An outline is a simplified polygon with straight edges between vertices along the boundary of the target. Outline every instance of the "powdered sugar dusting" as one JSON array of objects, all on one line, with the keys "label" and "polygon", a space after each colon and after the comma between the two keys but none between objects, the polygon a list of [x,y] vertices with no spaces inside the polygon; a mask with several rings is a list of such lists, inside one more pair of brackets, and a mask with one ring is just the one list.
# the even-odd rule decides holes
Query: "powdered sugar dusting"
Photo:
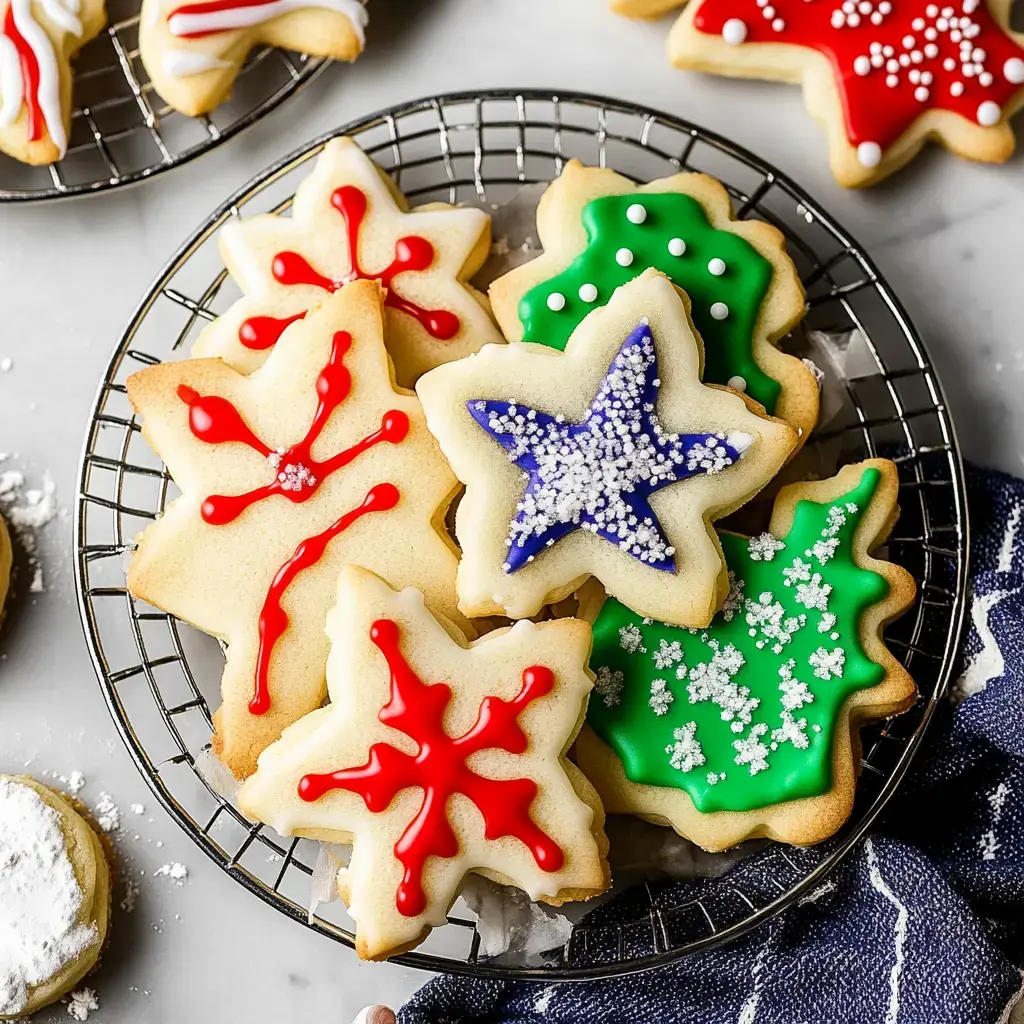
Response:
[{"label": "powdered sugar dusting", "polygon": [[102,830],[108,833],[118,831],[121,827],[121,811],[108,792],[101,792],[97,803],[94,809],[97,823]]},{"label": "powdered sugar dusting", "polygon": [[[26,487],[26,481],[23,471],[10,469],[0,473],[0,512],[13,530],[20,544],[28,556],[28,565],[32,575],[29,587],[30,592],[37,593],[45,590],[42,566],[38,557],[36,532],[50,522],[57,512],[55,484],[49,472],[44,473],[41,487]],[[5,461],[9,456],[0,455],[0,462]]]},{"label": "powdered sugar dusting", "polygon": [[0,904],[5,912],[0,918],[0,1015],[16,1015],[26,1006],[31,989],[47,981],[97,941],[95,928],[79,924],[76,918],[84,900],[65,846],[58,813],[48,806],[33,789],[15,780],[0,780]]},{"label": "powdered sugar dusting", "polygon": [[188,877],[188,867],[179,862],[174,862],[163,865],[154,871],[154,877],[167,877],[179,886],[183,886]]}]

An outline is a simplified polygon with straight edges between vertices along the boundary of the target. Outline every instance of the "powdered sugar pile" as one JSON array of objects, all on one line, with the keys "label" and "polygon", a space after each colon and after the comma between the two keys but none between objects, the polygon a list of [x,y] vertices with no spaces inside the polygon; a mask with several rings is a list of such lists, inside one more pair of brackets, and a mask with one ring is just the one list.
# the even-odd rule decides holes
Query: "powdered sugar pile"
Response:
[{"label": "powdered sugar pile", "polygon": [[167,877],[173,881],[179,886],[182,886],[188,877],[188,868],[183,864],[179,862],[172,862],[174,863],[165,864],[158,868],[154,873],[154,877]]},{"label": "powdered sugar pile", "polygon": [[97,824],[106,833],[118,831],[121,826],[121,810],[114,802],[109,793],[101,792],[95,810]]},{"label": "powdered sugar pile", "polygon": [[87,1021],[90,1012],[100,1009],[98,998],[94,990],[87,988],[83,988],[72,993],[68,999],[68,1015],[78,1021]]},{"label": "powdered sugar pile", "polygon": [[[39,488],[26,487],[25,475],[19,470],[12,469],[0,472],[0,512],[13,530],[27,554],[32,576],[29,588],[32,593],[43,592],[44,587],[42,566],[38,557],[36,532],[52,520],[57,511],[54,481],[48,472],[44,474],[42,484]],[[0,454],[0,464],[8,458],[7,454]]]},{"label": "powdered sugar pile", "polygon": [[27,1004],[30,988],[44,983],[93,944],[97,937],[95,929],[78,924],[76,918],[84,899],[68,857],[58,815],[31,788],[12,780],[0,780],[0,904],[5,912],[0,917],[0,1015],[17,1015]]}]

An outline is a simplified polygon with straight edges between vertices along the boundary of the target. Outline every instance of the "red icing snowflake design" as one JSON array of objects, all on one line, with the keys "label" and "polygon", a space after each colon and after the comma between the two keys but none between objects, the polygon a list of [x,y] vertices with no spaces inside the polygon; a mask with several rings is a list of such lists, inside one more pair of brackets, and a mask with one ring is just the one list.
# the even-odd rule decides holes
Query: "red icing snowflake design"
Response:
[{"label": "red icing snowflake design", "polygon": [[[416,319],[429,335],[439,340],[451,340],[460,330],[460,320],[455,314],[443,309],[427,310],[402,297],[394,288],[393,281],[399,274],[429,269],[436,255],[432,243],[420,236],[407,236],[396,240],[393,263],[377,273],[367,272],[358,260],[359,236],[367,208],[367,195],[356,186],[346,185],[335,190],[331,196],[331,205],[342,217],[346,226],[350,272],[341,280],[336,281],[321,274],[299,253],[288,251],[279,252],[273,258],[271,272],[277,283],[287,286],[309,285],[332,293],[351,281],[359,279],[376,279],[388,290],[384,304]],[[273,346],[290,324],[304,317],[305,312],[284,318],[258,316],[247,319],[239,329],[239,339],[245,347],[256,350],[264,350]]]},{"label": "red icing snowflake design", "polygon": [[824,54],[832,65],[843,109],[847,135],[863,167],[874,168],[881,162],[882,154],[929,108],[951,111],[986,128],[1000,123],[1003,109],[1024,83],[1024,50],[1005,33],[981,0],[958,0],[955,6],[911,0],[703,0],[693,22],[701,33],[720,34],[728,44],[781,43],[811,48]]},{"label": "red icing snowflake design", "polygon": [[[312,457],[311,450],[335,410],[346,400],[351,388],[351,375],[342,362],[353,341],[348,331],[334,333],[330,357],[318,376],[316,387],[319,403],[305,438],[285,450],[273,451],[254,434],[233,404],[222,396],[200,396],[194,389],[182,384],[177,390],[178,397],[189,406],[189,428],[196,438],[208,444],[241,443],[265,457],[276,475],[271,483],[240,495],[209,495],[202,503],[201,516],[209,525],[222,526],[233,522],[251,506],[273,495],[281,495],[298,504],[312,497],[325,479],[354,460],[359,455],[380,443],[400,444],[406,437],[410,427],[408,416],[400,410],[390,410],[383,415],[380,429],[346,449],[320,462]],[[253,715],[265,714],[271,707],[268,681],[270,660],[275,646],[290,622],[280,603],[285,591],[297,575],[321,559],[330,541],[367,513],[393,509],[399,501],[399,490],[391,483],[382,483],[371,489],[361,505],[345,514],[324,531],[302,542],[274,577],[259,619],[260,640],[254,694],[248,708]]]},{"label": "red icing snowflake design", "polygon": [[385,657],[390,671],[390,699],[378,714],[380,721],[414,739],[419,749],[413,756],[386,743],[372,744],[366,765],[325,774],[307,774],[299,781],[298,794],[303,801],[314,802],[333,789],[342,789],[358,794],[372,813],[383,813],[403,788],[422,788],[424,797],[420,808],[395,845],[394,854],[405,870],[396,894],[396,907],[403,916],[414,917],[424,912],[427,902],[422,875],[428,857],[452,858],[459,854],[459,843],[446,814],[448,799],[457,792],[469,797],[483,815],[485,839],[513,837],[526,844],[540,869],[554,873],[562,868],[565,856],[557,844],[535,824],[528,813],[539,789],[531,779],[493,780],[477,774],[465,763],[472,754],[487,749],[499,749],[514,754],[525,754],[529,743],[516,719],[531,702],[550,693],[554,686],[554,674],[548,667],[534,666],[523,670],[521,691],[509,702],[491,695],[482,699],[474,725],[460,737],[449,737],[442,722],[453,692],[446,683],[424,684],[407,663],[399,650],[399,627],[392,619],[379,619],[372,624],[369,637]]}]

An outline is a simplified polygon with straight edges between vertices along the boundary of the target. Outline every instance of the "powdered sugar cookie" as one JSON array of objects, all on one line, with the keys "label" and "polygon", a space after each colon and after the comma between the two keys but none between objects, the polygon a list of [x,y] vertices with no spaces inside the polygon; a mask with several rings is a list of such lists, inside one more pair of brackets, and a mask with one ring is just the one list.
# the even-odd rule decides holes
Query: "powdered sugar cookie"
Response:
[{"label": "powdered sugar cookie", "polygon": [[680,5],[681,0],[609,0],[609,8],[617,13],[634,18],[652,19],[657,18]]},{"label": "powdered sugar cookie", "polygon": [[110,873],[106,856],[98,836],[67,799],[28,777],[0,775],[0,1019],[24,1018],[66,995],[97,963],[106,938],[110,908]]},{"label": "powdered sugar cookie", "polygon": [[260,756],[258,770],[240,790],[239,803],[245,814],[272,825],[280,833],[354,845],[350,862],[338,875],[338,888],[356,924],[356,949],[361,958],[381,959],[416,946],[445,916],[469,871],[524,889],[532,899],[557,905],[598,894],[609,886],[602,808],[591,786],[565,756],[579,728],[592,680],[586,668],[591,628],[580,620],[522,621],[469,644],[454,626],[437,621],[413,588],[397,593],[368,571],[349,566],[341,571],[337,604],[326,618],[331,647],[327,670],[331,704],[302,718]]},{"label": "powdered sugar cookie", "polygon": [[260,45],[278,46],[315,56],[347,61],[355,60],[363,50],[368,13],[360,0],[143,0],[139,31],[140,56],[156,90],[171,107],[191,116],[207,113],[229,97],[236,78],[251,50]]},{"label": "powdered sugar cookie", "polygon": [[203,331],[192,352],[196,356],[220,356],[242,372],[250,372],[265,360],[284,329],[348,280],[359,278],[377,279],[387,290],[387,343],[401,386],[411,386],[424,370],[478,350],[484,343],[504,341],[488,313],[486,299],[466,283],[485,261],[490,245],[490,218],[482,211],[436,203],[411,209],[394,184],[350,138],[329,141],[310,176],[299,186],[290,218],[271,214],[228,223],[220,234],[220,248],[226,266],[245,295]]},{"label": "powdered sugar cookie", "polygon": [[416,396],[395,390],[382,336],[382,294],[376,281],[353,282],[285,332],[265,365],[247,379],[217,359],[191,360],[147,368],[128,379],[128,396],[141,416],[144,435],[164,460],[183,494],[143,534],[128,575],[131,593],[228,642],[213,749],[239,778],[255,771],[256,757],[289,724],[319,705],[325,692],[323,618],[332,603],[339,566],[349,562],[364,564],[399,585],[416,585],[436,610],[458,618],[454,588],[456,555],[444,529],[444,516],[457,484],[427,428]]},{"label": "powdered sugar cookie", "polygon": [[857,187],[874,184],[911,160],[928,139],[937,139],[960,157],[987,162],[1004,162],[1015,148],[1009,119],[1024,103],[1024,36],[1009,30],[1010,0],[959,0],[949,5],[921,0],[866,0],[857,4],[836,2],[808,4],[800,0],[691,0],[672,29],[668,51],[678,66],[740,77],[766,78],[802,84],[808,111],[826,126],[832,170],[840,184]]},{"label": "powdered sugar cookie", "polygon": [[646,620],[612,599],[602,609],[594,625],[596,688],[576,750],[578,764],[597,787],[609,812],[629,812],[671,827],[707,850],[721,850],[758,835],[806,846],[831,836],[850,815],[860,757],[858,729],[867,722],[903,711],[914,702],[915,684],[881,639],[883,627],[914,602],[913,577],[899,566],[872,558],[867,552],[885,541],[897,517],[897,468],[887,460],[875,459],[845,467],[832,479],[786,486],[777,497],[769,532],[752,538],[721,534],[732,585],[729,598],[706,631],[687,631]]},{"label": "powdered sugar cookie", "polygon": [[505,614],[523,618],[579,589],[588,576],[596,576],[609,592],[644,614],[690,626],[706,625],[727,594],[727,574],[711,521],[742,505],[774,476],[796,444],[795,432],[781,421],[759,415],[740,395],[700,384],[701,350],[681,295],[664,276],[651,269],[621,288],[578,326],[562,352],[533,343],[484,348],[478,355],[427,373],[417,385],[431,430],[466,490],[456,512],[456,531],[463,553],[458,575],[459,607],[469,615]]},{"label": "powdered sugar cookie", "polygon": [[72,87],[71,58],[104,27],[106,18],[103,0],[7,0],[6,4],[0,3],[0,151],[28,164],[44,165],[62,158],[67,149],[70,126]]},{"label": "powdered sugar cookie", "polygon": [[701,174],[681,173],[638,186],[610,169],[586,167],[573,159],[546,191],[537,209],[537,226],[544,254],[493,282],[488,292],[495,315],[509,340],[538,342],[561,349],[582,319],[611,296],[616,288],[653,266],[689,295],[691,316],[704,345],[703,381],[742,389],[769,412],[793,424],[804,441],[817,421],[819,389],[813,375],[801,360],[781,352],[774,345],[800,321],[805,311],[804,292],[779,230],[761,221],[734,221],[729,195],[717,180]]}]

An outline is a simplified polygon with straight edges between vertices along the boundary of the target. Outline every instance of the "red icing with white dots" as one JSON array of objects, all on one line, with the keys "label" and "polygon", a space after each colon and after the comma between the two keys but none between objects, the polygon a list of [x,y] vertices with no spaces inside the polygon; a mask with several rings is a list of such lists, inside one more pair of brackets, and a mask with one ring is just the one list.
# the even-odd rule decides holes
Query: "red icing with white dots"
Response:
[{"label": "red icing with white dots", "polygon": [[[435,253],[432,243],[420,236],[405,236],[396,241],[393,262],[379,272],[369,272],[361,266],[358,255],[360,233],[367,209],[367,198],[364,192],[355,186],[347,185],[336,189],[331,195],[331,205],[345,221],[350,272],[338,281],[319,273],[300,253],[289,251],[278,252],[272,260],[271,273],[278,283],[287,286],[313,286],[329,292],[337,291],[345,284],[358,279],[378,280],[387,290],[385,304],[417,320],[428,334],[439,340],[451,340],[458,332],[461,324],[458,316],[447,310],[427,310],[402,297],[395,289],[393,282],[399,274],[424,271],[433,264]],[[272,347],[291,323],[304,317],[304,312],[285,318],[258,316],[247,319],[239,328],[239,340],[249,349],[262,350]]]},{"label": "red icing with white dots", "polygon": [[395,845],[394,854],[405,870],[396,894],[396,907],[403,916],[414,917],[424,912],[428,900],[423,887],[423,870],[429,856],[452,858],[459,854],[459,843],[446,814],[450,796],[460,792],[474,803],[483,817],[485,839],[515,837],[527,846],[541,870],[554,872],[563,868],[563,850],[531,819],[529,811],[539,788],[531,779],[492,780],[476,773],[465,763],[472,754],[489,748],[522,755],[528,748],[528,740],[516,720],[531,702],[552,692],[555,674],[543,665],[524,669],[520,691],[510,702],[491,695],[482,699],[474,725],[460,737],[449,737],[442,723],[453,692],[446,683],[424,684],[407,663],[399,648],[399,626],[390,619],[379,619],[371,625],[370,638],[384,656],[390,669],[390,698],[378,714],[379,720],[416,741],[417,754],[409,754],[385,742],[371,745],[366,765],[325,774],[306,774],[297,785],[300,798],[313,803],[331,790],[342,789],[358,794],[372,813],[385,812],[401,789],[422,788],[423,798],[420,808]]},{"label": "red icing with white dots", "polygon": [[703,33],[722,35],[728,44],[779,43],[809,47],[824,54],[832,64],[844,112],[847,136],[865,167],[878,165],[882,151],[893,144],[929,108],[952,111],[979,125],[992,126],[1002,119],[1002,110],[1024,83],[1024,51],[998,26],[982,0],[956,0],[955,4],[927,3],[922,0],[703,0],[693,23]]},{"label": "red icing with white dots", "polygon": [[[343,361],[353,342],[350,333],[341,330],[333,335],[331,354],[315,382],[319,403],[305,438],[284,450],[273,451],[253,433],[231,401],[216,395],[202,396],[188,385],[179,385],[177,395],[189,408],[189,428],[196,438],[208,444],[241,443],[265,457],[276,474],[271,483],[239,495],[209,495],[202,503],[201,516],[209,525],[222,526],[233,522],[251,506],[273,495],[281,495],[296,503],[305,502],[315,494],[325,479],[379,443],[399,444],[406,438],[410,427],[408,416],[400,410],[390,410],[383,415],[380,429],[346,449],[319,461],[310,452],[334,411],[345,401],[351,389],[351,376]],[[265,714],[271,706],[268,680],[271,655],[276,644],[288,626],[288,617],[280,605],[285,591],[299,573],[320,561],[330,541],[367,513],[393,509],[399,500],[398,488],[386,482],[371,489],[361,506],[347,513],[321,533],[302,542],[274,578],[259,619],[260,642],[254,692],[249,708],[253,715]]]}]

